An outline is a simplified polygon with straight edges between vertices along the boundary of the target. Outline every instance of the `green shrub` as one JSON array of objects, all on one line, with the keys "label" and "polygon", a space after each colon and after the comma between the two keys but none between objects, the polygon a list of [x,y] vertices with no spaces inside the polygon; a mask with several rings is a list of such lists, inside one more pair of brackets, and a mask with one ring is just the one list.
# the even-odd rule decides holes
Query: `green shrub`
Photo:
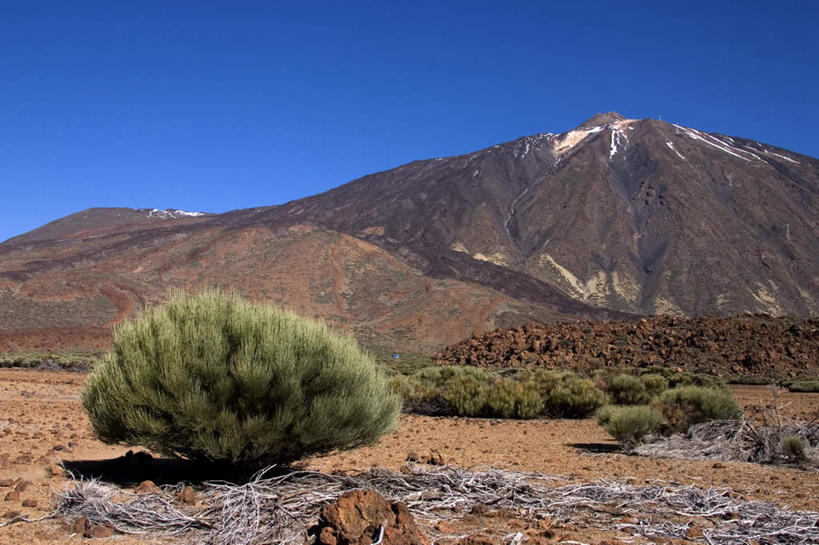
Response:
[{"label": "green shrub", "polygon": [[645,374],[640,377],[640,381],[641,381],[649,398],[652,399],[660,394],[669,388],[669,381],[663,376],[656,374]]},{"label": "green shrub", "polygon": [[708,421],[734,419],[742,415],[742,411],[731,393],[727,390],[694,386],[684,386],[663,392],[655,402],[657,407],[665,418],[668,432],[684,432],[692,425]]},{"label": "green shrub", "polygon": [[617,409],[617,407],[613,405],[604,405],[597,409],[595,413],[595,417],[599,425],[604,426],[610,421],[615,409]]},{"label": "green shrub", "polygon": [[658,432],[663,422],[663,417],[659,412],[651,407],[643,405],[636,406],[607,406],[600,409],[597,414],[598,421],[611,436],[627,446],[631,446],[638,442],[644,437]]},{"label": "green shrub", "polygon": [[454,407],[458,415],[467,416],[481,416],[485,414],[488,401],[489,385],[486,379],[464,373],[453,376],[444,384],[442,395],[443,399]]},{"label": "green shrub", "polygon": [[815,393],[819,392],[819,380],[806,380],[793,382],[788,386],[789,391],[794,392],[811,393]]},{"label": "green shrub", "polygon": [[487,404],[490,414],[495,417],[529,419],[537,417],[543,409],[543,400],[537,387],[531,383],[521,383],[511,379],[500,379],[493,385],[488,394]]},{"label": "green shrub", "polygon": [[784,452],[789,459],[793,461],[800,461],[806,459],[805,450],[805,442],[800,436],[784,436],[781,440],[781,445]]},{"label": "green shrub", "polygon": [[351,338],[335,334],[324,325],[277,308],[247,302],[236,296],[210,291],[196,296],[176,295],[165,305],[156,307],[115,328],[114,349],[96,369],[83,390],[83,402],[96,435],[105,442],[144,446],[161,453],[199,460],[255,464],[287,463],[309,455],[368,444],[395,427],[400,403],[372,361]]},{"label": "green shrub", "polygon": [[560,382],[552,385],[549,389],[540,391],[543,397],[545,413],[553,417],[574,418],[585,418],[607,402],[607,397],[605,393],[595,386],[594,382],[588,379],[582,379],[570,374],[562,376]]},{"label": "green shrub", "polygon": [[651,399],[642,380],[634,376],[626,374],[618,374],[612,378],[608,386],[608,392],[612,398],[612,402],[618,405],[639,405],[647,403]]}]

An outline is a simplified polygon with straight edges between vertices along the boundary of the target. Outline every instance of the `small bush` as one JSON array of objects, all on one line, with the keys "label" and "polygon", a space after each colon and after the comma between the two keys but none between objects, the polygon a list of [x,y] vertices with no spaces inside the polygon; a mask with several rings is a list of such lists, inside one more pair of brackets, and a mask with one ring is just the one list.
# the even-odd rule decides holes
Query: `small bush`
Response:
[{"label": "small bush", "polygon": [[582,379],[570,374],[563,376],[560,382],[553,385],[550,389],[541,391],[543,397],[545,413],[553,417],[572,418],[585,418],[607,402],[607,397],[605,393],[595,386],[594,382],[588,379]]},{"label": "small bush", "polygon": [[597,414],[598,421],[610,435],[628,447],[637,443],[645,436],[657,433],[663,422],[663,417],[659,412],[651,407],[642,405],[643,406],[608,406],[600,409]]},{"label": "small bush", "polygon": [[647,403],[651,399],[642,380],[634,376],[626,374],[618,374],[612,378],[608,386],[608,392],[612,398],[612,402],[618,405],[639,405]]},{"label": "small bush", "polygon": [[819,393],[819,380],[806,380],[804,381],[800,381],[792,382],[788,387],[789,391],[793,392],[806,393]]},{"label": "small bush", "polygon": [[544,403],[539,391],[533,383],[522,383],[509,379],[500,379],[492,387],[488,395],[488,408],[492,416],[507,418],[529,419],[537,417],[543,409]]},{"label": "small bush", "polygon": [[788,458],[793,461],[801,461],[806,458],[805,449],[805,442],[801,437],[792,435],[782,437],[781,444],[783,451]]},{"label": "small bush", "polygon": [[144,446],[162,453],[200,460],[258,465],[291,462],[304,456],[368,444],[395,427],[400,402],[372,361],[351,338],[333,333],[325,325],[277,308],[246,302],[237,296],[210,291],[196,296],[176,295],[165,305],[154,308],[117,327],[114,336],[114,349],[96,369],[83,390],[83,402],[96,435],[105,442]]},{"label": "small bush", "polygon": [[669,381],[663,376],[656,374],[645,374],[640,377],[640,381],[641,381],[649,398],[652,399],[660,394],[669,388]]},{"label": "small bush", "polygon": [[444,386],[442,394],[443,399],[454,407],[458,415],[475,417],[485,415],[488,402],[489,391],[490,387],[487,381],[482,377],[466,374],[451,377]]},{"label": "small bush", "polygon": [[668,432],[684,432],[692,425],[708,421],[734,419],[742,415],[742,411],[731,393],[726,390],[694,386],[684,386],[663,392],[654,403],[665,418]]}]

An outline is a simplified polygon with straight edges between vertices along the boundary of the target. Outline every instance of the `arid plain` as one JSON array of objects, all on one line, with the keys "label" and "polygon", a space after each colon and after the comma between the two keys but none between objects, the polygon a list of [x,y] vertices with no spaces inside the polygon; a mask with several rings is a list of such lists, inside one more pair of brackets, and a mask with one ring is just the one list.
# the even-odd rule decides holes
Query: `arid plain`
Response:
[{"label": "arid plain", "polygon": [[[323,471],[357,472],[379,467],[401,470],[409,456],[424,457],[433,454],[447,465],[468,469],[494,468],[554,475],[553,486],[602,480],[638,486],[646,485],[730,488],[733,497],[766,501],[797,510],[819,511],[819,480],[815,472],[746,463],[658,459],[629,456],[618,452],[617,445],[593,420],[508,420],[428,417],[404,414],[399,429],[373,446],[308,460],[306,467]],[[0,516],[2,523],[19,513],[38,519],[52,512],[54,493],[73,485],[57,464],[61,461],[101,461],[124,456],[128,447],[106,445],[95,439],[79,398],[86,375],[79,373],[2,369],[0,375]],[[536,543],[651,543],[703,542],[697,528],[707,528],[713,521],[691,519],[691,540],[650,539],[613,526],[600,528],[586,520],[571,521],[561,518],[534,520],[521,513],[495,512],[491,508],[453,514],[453,521],[420,526],[436,543],[453,543],[472,534],[471,543],[502,543],[504,537],[519,532]],[[54,518],[34,523],[23,522],[0,528],[0,543],[59,544],[85,541],[72,530],[71,521]],[[783,407],[783,416],[804,419],[816,411],[819,395],[780,392],[776,402]],[[772,403],[772,393],[767,387],[739,386],[731,388],[744,407]],[[170,537],[118,535],[111,539],[119,543],[175,543]],[[623,509],[611,515],[628,523],[633,516]]]}]

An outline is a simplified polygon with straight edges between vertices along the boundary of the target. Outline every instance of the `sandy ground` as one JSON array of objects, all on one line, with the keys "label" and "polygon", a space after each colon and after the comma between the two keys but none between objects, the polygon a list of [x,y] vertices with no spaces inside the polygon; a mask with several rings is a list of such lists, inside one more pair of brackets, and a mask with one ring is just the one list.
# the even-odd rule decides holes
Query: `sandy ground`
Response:
[{"label": "sandy ground", "polygon": [[[561,476],[559,483],[595,481],[602,478],[633,484],[676,484],[729,488],[749,499],[767,500],[795,509],[819,511],[819,474],[812,472],[742,463],[648,459],[617,453],[616,444],[593,420],[553,420],[509,421],[490,419],[444,418],[403,415],[399,430],[383,438],[377,445],[306,461],[308,467],[325,471],[354,471],[377,467],[401,469],[409,455],[440,454],[446,464],[464,468],[492,467]],[[60,461],[106,460],[123,455],[129,448],[101,444],[94,437],[78,397],[86,376],[72,373],[0,369],[0,523],[20,512],[37,518],[50,513],[53,492],[71,484],[56,464]],[[0,529],[0,544],[24,543],[39,544],[78,543],[86,540],[72,533],[69,522],[50,519],[35,523],[19,523]],[[541,532],[541,542],[617,543],[622,542],[642,543],[648,540],[564,525]],[[782,415],[804,417],[819,407],[819,394],[794,394],[781,392],[776,403],[786,405]],[[488,519],[472,516],[458,532],[469,533],[485,528],[500,535],[535,523],[503,518]],[[764,387],[734,387],[734,391],[743,406],[771,404],[771,391]],[[162,539],[119,536],[111,539],[118,543],[163,543]]]}]

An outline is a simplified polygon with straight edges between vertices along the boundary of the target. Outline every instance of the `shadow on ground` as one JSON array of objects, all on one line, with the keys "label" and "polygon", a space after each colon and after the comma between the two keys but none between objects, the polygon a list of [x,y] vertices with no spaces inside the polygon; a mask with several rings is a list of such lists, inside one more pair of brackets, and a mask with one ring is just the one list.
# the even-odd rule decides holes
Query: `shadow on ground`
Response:
[{"label": "shadow on ground", "polygon": [[619,444],[605,443],[570,443],[568,446],[591,453],[611,453],[622,452],[622,448]]},{"label": "shadow on ground", "polygon": [[[207,481],[225,481],[235,483],[244,483],[249,481],[260,468],[244,466],[236,464],[210,463],[174,458],[156,458],[146,452],[136,452],[130,451],[125,455],[114,459],[93,460],[64,461],[62,465],[69,474],[77,479],[94,479],[122,486],[131,486],[149,480],[157,484],[174,484],[182,482],[195,484]],[[265,477],[269,478],[292,471],[293,467],[275,467],[265,472]]]}]

